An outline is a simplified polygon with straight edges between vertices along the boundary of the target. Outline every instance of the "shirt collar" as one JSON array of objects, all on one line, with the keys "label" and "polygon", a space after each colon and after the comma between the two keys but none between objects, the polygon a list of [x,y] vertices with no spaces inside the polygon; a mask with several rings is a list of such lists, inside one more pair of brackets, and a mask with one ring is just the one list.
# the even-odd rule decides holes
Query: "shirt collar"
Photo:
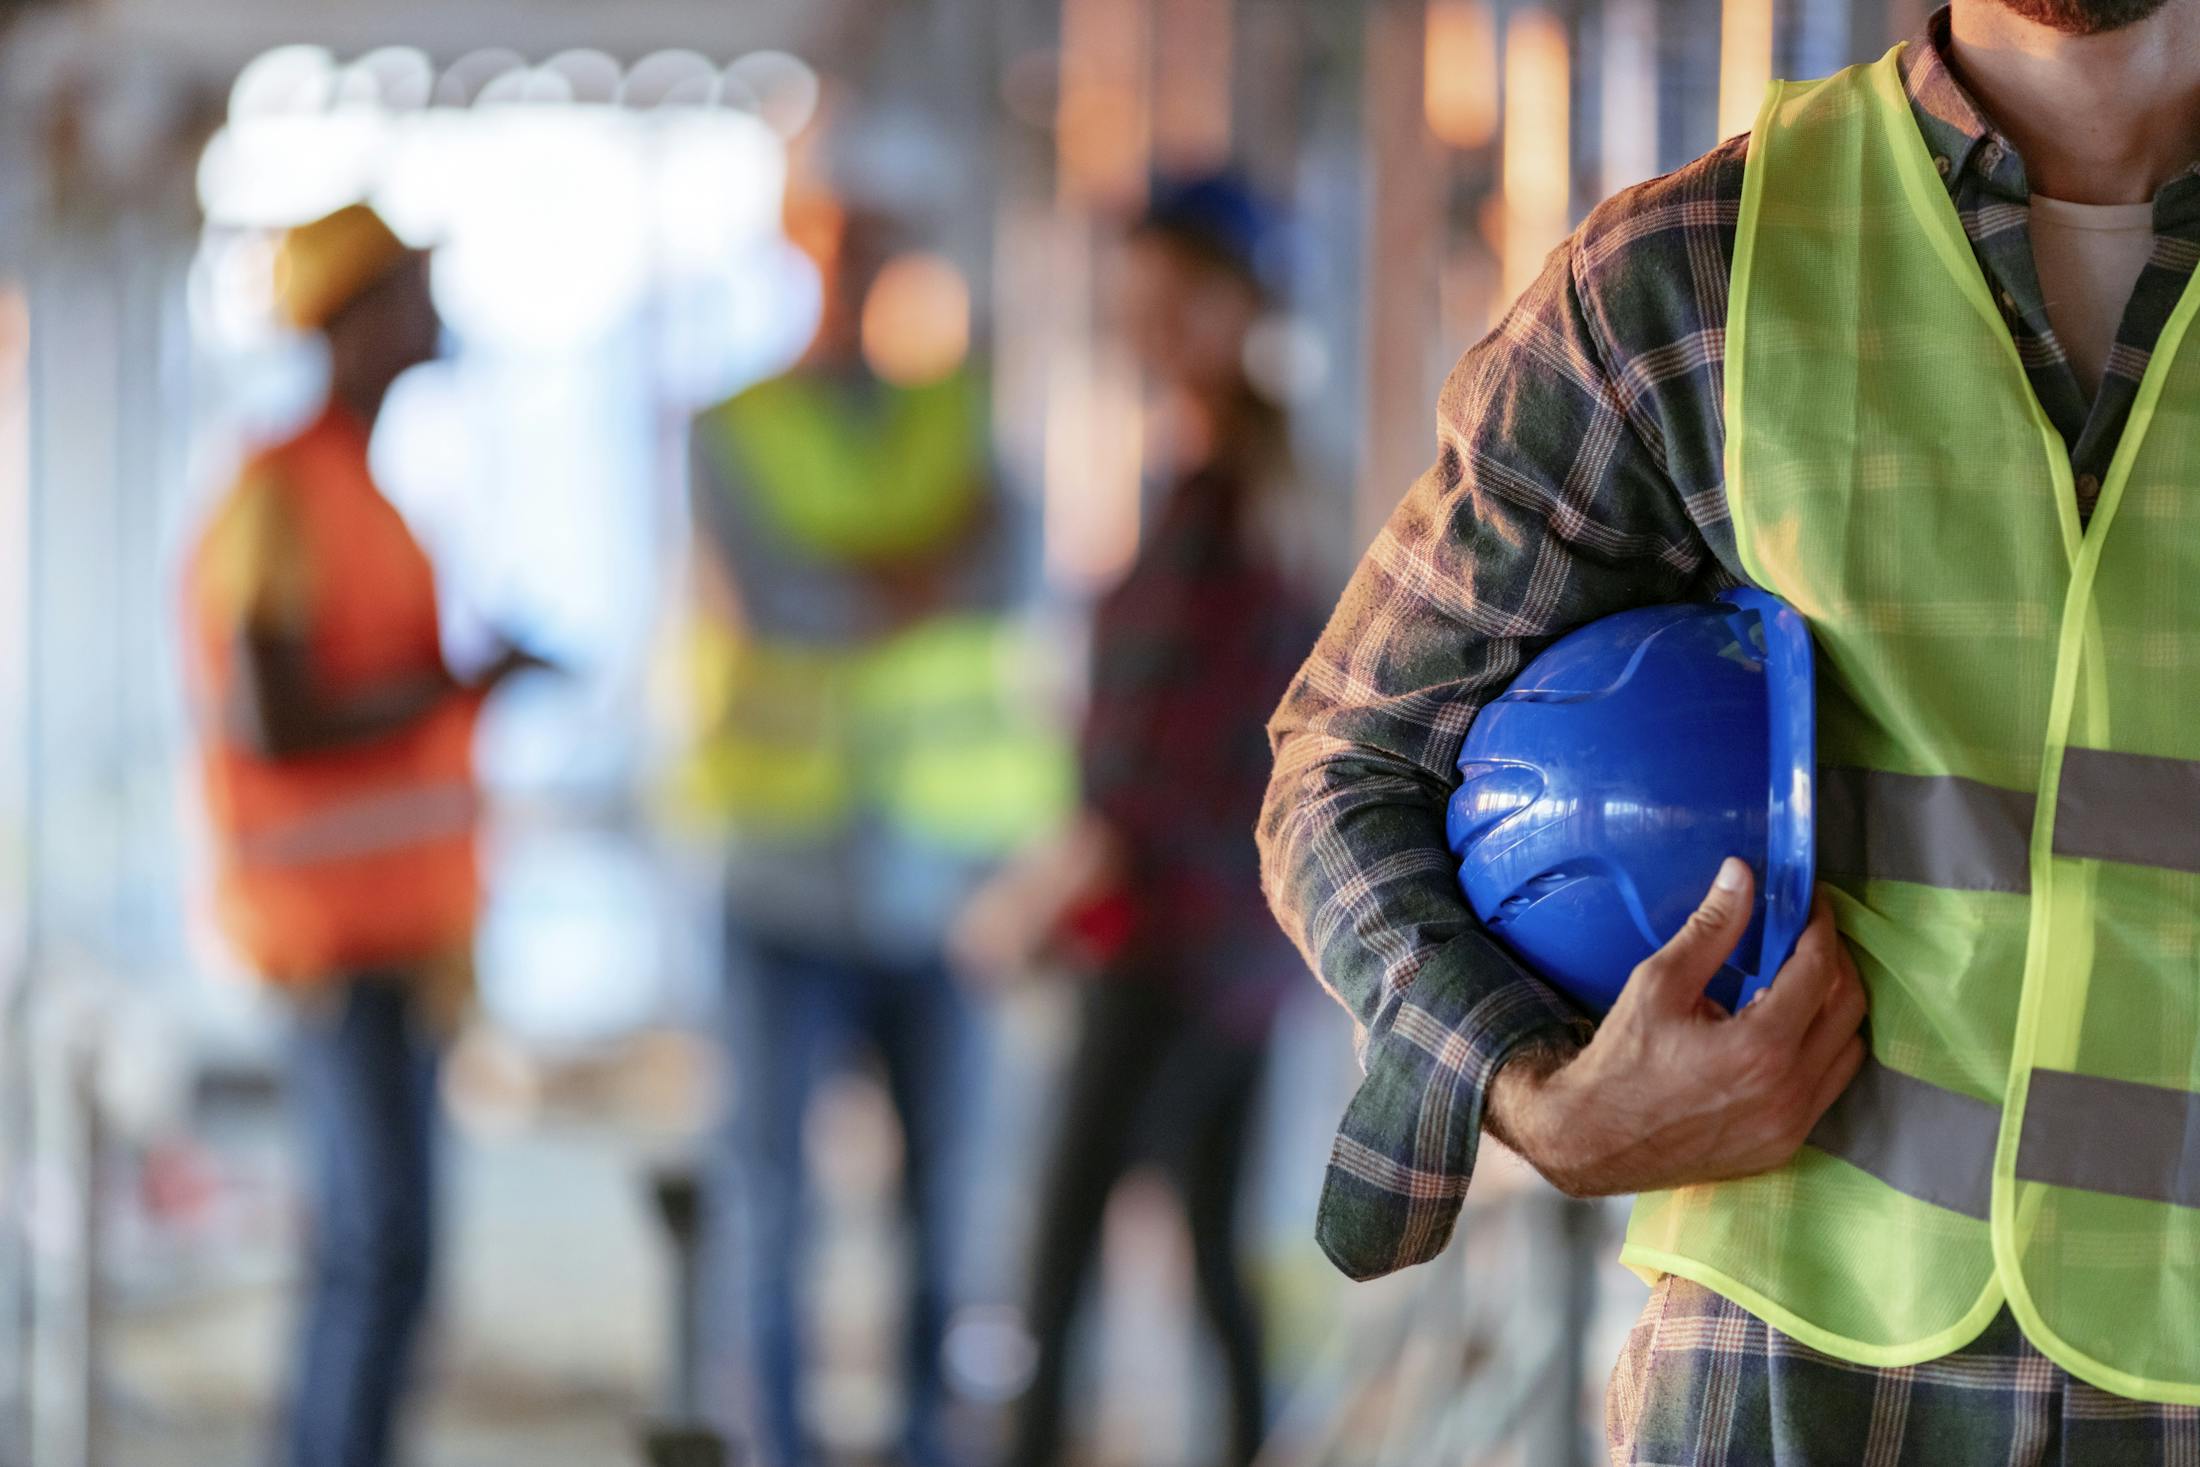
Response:
[{"label": "shirt collar", "polygon": [[1946,56],[1950,32],[1949,10],[1944,8],[1936,12],[1902,50],[1898,67],[1922,136],[1952,194],[1970,176],[1993,194],[2021,204],[2030,197],[2022,162],[2008,140],[1997,131],[1955,73]]},{"label": "shirt collar", "polygon": [[[1974,182],[1986,195],[2020,205],[2029,203],[2030,191],[2022,159],[1961,82],[1948,59],[1951,15],[1945,6],[1936,12],[1902,50],[1898,65],[1920,132],[1952,196],[1961,197],[1960,189],[1967,180]],[[2191,169],[2163,186],[2157,195],[2157,228],[2200,218],[2200,159]]]}]

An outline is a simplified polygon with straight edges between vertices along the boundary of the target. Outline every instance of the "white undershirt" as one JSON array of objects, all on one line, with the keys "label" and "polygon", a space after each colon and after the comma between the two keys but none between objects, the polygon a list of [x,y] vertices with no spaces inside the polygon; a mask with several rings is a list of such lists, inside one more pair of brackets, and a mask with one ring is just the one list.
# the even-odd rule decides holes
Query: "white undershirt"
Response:
[{"label": "white undershirt", "polygon": [[2153,204],[2113,205],[2076,204],[2033,194],[2030,207],[2031,242],[2048,318],[2089,400],[2096,393],[2122,317],[2153,244]]}]

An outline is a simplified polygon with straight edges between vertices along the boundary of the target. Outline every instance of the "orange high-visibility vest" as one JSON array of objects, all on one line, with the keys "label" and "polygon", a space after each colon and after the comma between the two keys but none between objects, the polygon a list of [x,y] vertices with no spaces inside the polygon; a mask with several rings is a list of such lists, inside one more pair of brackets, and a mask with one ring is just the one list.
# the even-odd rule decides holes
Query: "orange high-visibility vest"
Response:
[{"label": "orange high-visibility vest", "polygon": [[[271,980],[296,985],[371,966],[409,964],[449,954],[470,942],[479,902],[474,840],[477,794],[470,759],[479,697],[457,692],[414,725],[364,744],[275,759],[241,745],[223,724],[235,686],[239,642],[247,626],[230,566],[221,564],[210,532],[188,566],[187,618],[203,726],[202,766],[217,867],[216,900],[221,926],[243,955]],[[442,667],[435,585],[428,557],[368,473],[366,429],[333,407],[300,435],[257,456],[229,497],[232,510],[245,494],[275,494],[305,576],[303,628],[314,676],[332,690],[364,690]]]}]

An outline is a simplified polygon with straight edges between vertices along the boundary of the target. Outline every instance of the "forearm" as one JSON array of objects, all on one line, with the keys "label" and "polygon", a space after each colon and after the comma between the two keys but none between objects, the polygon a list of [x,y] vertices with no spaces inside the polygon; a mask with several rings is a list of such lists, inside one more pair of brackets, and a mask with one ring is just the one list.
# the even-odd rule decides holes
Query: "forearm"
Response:
[{"label": "forearm", "polygon": [[1333,1261],[1352,1277],[1373,1277],[1423,1260],[1441,1249],[1472,1173],[1490,1083],[1523,1050],[1560,1052],[1578,1042],[1579,1017],[1556,993],[1520,968],[1479,926],[1459,892],[1442,835],[1443,787],[1392,758],[1301,735],[1284,734],[1261,828],[1265,886],[1280,919],[1326,987],[1355,1017],[1366,1075],[1341,1124],[1316,1235]]},{"label": "forearm", "polygon": [[1535,1041],[1562,1051],[1579,1017],[1556,993],[1527,972],[1484,931],[1460,892],[1442,828],[1446,791],[1423,773],[1367,749],[1346,750],[1313,738],[1284,735],[1260,826],[1264,883],[1272,908],[1312,969],[1354,1018],[1364,1058],[1373,1067],[1376,1047],[1410,1005],[1470,1016],[1474,1056],[1459,1058],[1471,1073],[1468,1099],[1479,1112],[1482,1081],[1521,1046]]},{"label": "forearm", "polygon": [[1551,1080],[1580,1052],[1579,1038],[1569,1035],[1562,1039],[1541,1038],[1523,1044],[1494,1072],[1485,1094],[1483,1130],[1517,1155],[1530,1156],[1540,1151],[1540,1136],[1534,1133],[1535,1108]]},{"label": "forearm", "polygon": [[1108,894],[1122,878],[1123,852],[1117,836],[1102,818],[1090,811],[1082,811],[1072,823],[1013,863],[1005,874],[1033,929],[1050,936],[1057,935],[1076,911]]},{"label": "forearm", "polygon": [[463,695],[463,690],[441,671],[410,677],[355,692],[341,698],[321,701],[313,707],[314,723],[306,735],[319,747],[336,747],[371,742],[410,727],[452,698]]},{"label": "forearm", "polygon": [[1275,765],[1259,827],[1264,889],[1281,925],[1332,995],[1351,1013],[1364,1038],[1385,1024],[1397,996],[1410,985],[1429,950],[1472,928],[1471,916],[1459,895],[1442,837],[1443,792],[1426,774],[1368,747],[1351,745],[1304,730],[1279,731]]},{"label": "forearm", "polygon": [[301,648],[293,643],[246,634],[238,650],[240,674],[227,715],[232,739],[269,758],[291,758],[371,743],[412,726],[464,691],[442,667],[426,669],[364,688],[335,692],[316,677]]}]

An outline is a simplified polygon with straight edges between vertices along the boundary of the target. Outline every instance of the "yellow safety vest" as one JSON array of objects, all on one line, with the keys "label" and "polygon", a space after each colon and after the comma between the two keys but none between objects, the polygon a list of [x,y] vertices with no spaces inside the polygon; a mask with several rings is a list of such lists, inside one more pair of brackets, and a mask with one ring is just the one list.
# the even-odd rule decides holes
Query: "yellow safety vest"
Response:
[{"label": "yellow safety vest", "polygon": [[898,826],[949,849],[978,854],[1008,852],[1064,819],[1075,800],[1075,766],[1067,740],[1046,727],[1036,705],[1036,665],[1043,651],[1024,629],[999,617],[968,615],[931,618],[871,650],[858,666],[855,698],[858,764],[868,772],[877,803]]},{"label": "yellow safety vest", "polygon": [[2080,528],[2066,448],[2041,408],[1913,117],[1893,54],[1820,83],[1774,87],[1750,142],[1728,321],[1726,483],[1740,554],[1753,577],[1804,612],[1820,647],[1820,867],[1870,996],[1868,1067],[1793,1162],[1772,1174],[1640,1198],[1623,1258],[1705,1283],[1811,1347],[1866,1365],[1895,1367],[1943,1355],[1975,1338],[2005,1303],[2040,1350],[2081,1379],[2129,1397],[2200,1404],[2200,472],[2200,357],[2186,339],[2200,296],[2189,289],[2161,335],[2089,526]]},{"label": "yellow safety vest", "polygon": [[720,451],[753,495],[766,520],[784,539],[825,560],[846,563],[902,559],[938,548],[968,521],[984,488],[982,381],[969,372],[959,371],[915,388],[876,383],[867,411],[855,412],[834,385],[794,372],[757,384],[719,405],[706,418]]},{"label": "yellow safety vest", "polygon": [[[1065,815],[1074,795],[1071,751],[1032,698],[1037,648],[1012,620],[995,616],[946,613],[873,643],[809,642],[756,636],[700,617],[690,636],[690,675],[702,730],[685,782],[688,800],[750,836],[780,842],[830,840],[861,811],[875,811],[904,833],[950,852],[979,856],[1003,852],[1036,836]],[[942,544],[966,524],[983,485],[981,387],[969,374],[914,389],[882,387],[872,413],[852,414],[828,386],[791,375],[751,388],[706,415],[705,428],[769,530],[828,565],[875,564],[916,557]]]},{"label": "yellow safety vest", "polygon": [[843,828],[856,811],[860,793],[850,754],[853,741],[849,695],[856,676],[852,649],[749,637],[698,609],[685,632],[691,715],[697,734],[680,781],[680,801],[687,809],[728,822],[750,836],[779,841],[823,838]]}]

